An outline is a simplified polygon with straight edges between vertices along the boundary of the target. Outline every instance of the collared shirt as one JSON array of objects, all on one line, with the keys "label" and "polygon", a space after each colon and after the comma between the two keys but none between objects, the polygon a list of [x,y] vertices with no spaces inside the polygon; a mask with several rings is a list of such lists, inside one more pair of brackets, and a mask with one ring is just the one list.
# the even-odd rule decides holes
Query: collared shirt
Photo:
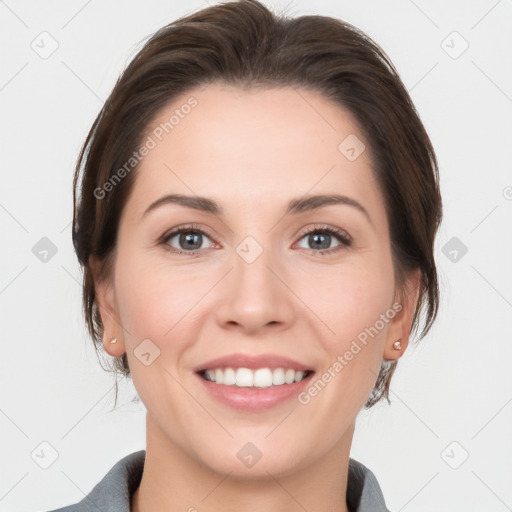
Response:
[{"label": "collared shirt", "polygon": [[[94,488],[78,503],[54,510],[49,512],[130,512],[131,499],[141,481],[146,453],[144,449],[126,456],[117,462]],[[388,512],[382,492],[375,476],[367,467],[350,457],[349,461],[347,491],[346,497],[348,507],[350,512]]]}]

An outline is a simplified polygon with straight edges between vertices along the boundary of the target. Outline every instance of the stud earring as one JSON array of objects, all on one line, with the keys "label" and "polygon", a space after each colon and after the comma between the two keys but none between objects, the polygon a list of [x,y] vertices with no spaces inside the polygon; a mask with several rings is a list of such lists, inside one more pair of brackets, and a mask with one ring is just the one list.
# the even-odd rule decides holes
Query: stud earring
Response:
[{"label": "stud earring", "polygon": [[396,350],[400,350],[401,348],[401,344],[400,340],[398,340],[394,342],[393,347]]},{"label": "stud earring", "polygon": [[118,339],[117,341],[117,338],[112,337],[110,340],[111,345],[112,344],[117,343]]}]

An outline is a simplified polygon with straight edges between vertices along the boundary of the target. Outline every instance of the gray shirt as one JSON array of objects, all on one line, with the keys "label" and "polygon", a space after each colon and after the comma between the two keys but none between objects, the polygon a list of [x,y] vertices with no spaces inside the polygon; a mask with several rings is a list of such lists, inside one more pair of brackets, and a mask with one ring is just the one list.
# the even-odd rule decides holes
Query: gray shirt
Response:
[{"label": "gray shirt", "polygon": [[[141,482],[146,451],[144,449],[126,456],[117,462],[94,488],[78,503],[54,510],[49,512],[130,512],[131,498]],[[386,506],[382,492],[375,476],[367,467],[354,459],[350,458],[348,471],[347,498],[347,504],[350,512],[389,512]]]}]

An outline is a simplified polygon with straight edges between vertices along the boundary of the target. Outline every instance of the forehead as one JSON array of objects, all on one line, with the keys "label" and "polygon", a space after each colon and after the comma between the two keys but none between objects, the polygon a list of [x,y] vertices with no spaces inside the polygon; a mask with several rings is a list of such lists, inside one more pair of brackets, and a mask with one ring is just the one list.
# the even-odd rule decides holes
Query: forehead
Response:
[{"label": "forehead", "polygon": [[192,89],[162,109],[150,124],[143,139],[151,149],[139,164],[132,198],[139,210],[162,194],[170,192],[211,196],[222,202],[228,199],[241,205],[250,200],[257,203],[286,202],[289,198],[311,193],[344,193],[362,198],[378,195],[366,142],[356,122],[347,110],[314,91],[292,88],[245,90],[224,84],[211,84],[206,87]]}]

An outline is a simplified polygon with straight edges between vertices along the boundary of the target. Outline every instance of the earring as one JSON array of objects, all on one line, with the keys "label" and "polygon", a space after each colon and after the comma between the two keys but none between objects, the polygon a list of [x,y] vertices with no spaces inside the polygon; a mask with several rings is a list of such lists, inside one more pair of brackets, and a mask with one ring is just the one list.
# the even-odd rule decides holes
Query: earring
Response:
[{"label": "earring", "polygon": [[111,345],[112,344],[117,343],[118,339],[117,341],[117,338],[113,338],[113,336],[110,340]]},{"label": "earring", "polygon": [[393,347],[396,350],[400,350],[401,348],[401,344],[400,340],[398,340],[394,342]]}]

